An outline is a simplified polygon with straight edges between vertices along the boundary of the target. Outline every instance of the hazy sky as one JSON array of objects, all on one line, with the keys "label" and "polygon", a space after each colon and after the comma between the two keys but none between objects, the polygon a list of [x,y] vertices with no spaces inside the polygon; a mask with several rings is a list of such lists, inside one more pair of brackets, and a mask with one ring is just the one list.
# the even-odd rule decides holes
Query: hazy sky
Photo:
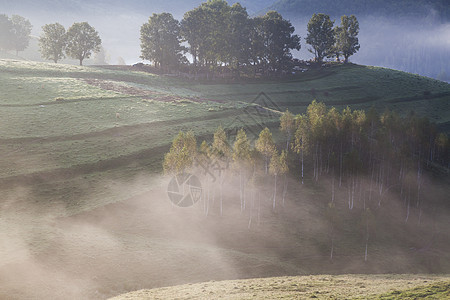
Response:
[{"label": "hazy sky", "polygon": [[[33,26],[32,35],[40,36],[42,25],[57,22],[63,24],[66,28],[75,22],[87,21],[96,28],[102,39],[102,44],[109,55],[111,64],[116,64],[119,57],[125,58],[126,63],[131,64],[140,61],[140,28],[152,13],[166,11],[171,12],[179,21],[185,12],[197,6],[203,1],[199,0],[177,1],[178,0],[154,1],[133,0],[133,5],[128,2],[115,0],[107,1],[100,0],[93,2],[83,0],[63,1],[0,0],[0,7],[5,7],[4,12],[8,14],[19,14],[29,19]],[[357,54],[350,58],[351,61],[362,64],[383,66],[420,74],[428,76],[437,76],[442,70],[450,75],[450,23],[439,25],[425,25],[427,20],[405,20],[401,21],[375,17],[359,17],[360,25],[360,39],[361,49]],[[307,19],[299,20],[291,20],[295,26],[297,32],[302,38],[302,48],[300,52],[294,51],[294,56],[304,59],[312,58],[312,54],[307,51],[309,47],[305,42]],[[269,6],[272,0],[264,0],[261,6],[256,5],[257,1],[243,1],[243,5],[250,5],[249,14],[255,13],[260,8]]]}]

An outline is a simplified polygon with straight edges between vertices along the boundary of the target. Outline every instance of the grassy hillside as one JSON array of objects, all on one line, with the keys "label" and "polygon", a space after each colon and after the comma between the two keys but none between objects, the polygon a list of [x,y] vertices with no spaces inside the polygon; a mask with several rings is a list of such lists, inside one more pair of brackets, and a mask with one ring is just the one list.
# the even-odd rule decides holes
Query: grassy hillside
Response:
[{"label": "grassy hillside", "polygon": [[443,299],[450,296],[449,291],[449,277],[432,276],[392,275],[354,275],[336,276],[322,275],[318,276],[284,277],[211,282],[136,291],[111,298],[111,300],[130,299],[202,299],[206,298],[223,299],[414,299],[418,296],[422,299]]},{"label": "grassy hillside", "polygon": [[100,299],[135,290],[215,280],[294,275],[360,273],[450,273],[448,207],[442,204],[448,197],[448,178],[425,177],[423,186],[424,204],[423,215],[414,207],[406,224],[404,207],[394,194],[384,192],[380,206],[376,197],[370,204],[375,216],[368,248],[368,261],[364,261],[365,242],[364,225],[361,219],[362,201],[356,201],[354,211],[346,208],[347,190],[344,186],[336,191],[336,208],[341,222],[336,228],[333,260],[330,260],[330,236],[325,211],[331,195],[328,177],[319,186],[311,180],[308,171],[305,185],[298,184],[297,169],[291,172],[286,204],[273,211],[270,196],[271,181],[261,189],[259,206],[254,199],[249,209],[241,214],[238,191],[233,188],[239,176],[230,175],[224,198],[224,215],[219,217],[218,190],[207,216],[203,200],[187,210],[174,207],[168,199],[166,189],[170,178],[160,176],[162,158],[179,130],[193,130],[199,139],[209,138],[219,124],[228,129],[244,127],[258,131],[263,124],[271,127],[278,138],[278,114],[257,114],[266,108],[303,112],[313,98],[338,107],[367,108],[373,105],[382,112],[387,107],[406,115],[411,109],[445,126],[450,120],[449,110],[450,88],[449,84],[411,74],[385,69],[353,65],[332,67],[319,71],[310,71],[283,81],[197,82],[140,72],[124,67],[86,67],[7,60],[0,60],[0,212],[0,297],[13,299],[34,298]]}]

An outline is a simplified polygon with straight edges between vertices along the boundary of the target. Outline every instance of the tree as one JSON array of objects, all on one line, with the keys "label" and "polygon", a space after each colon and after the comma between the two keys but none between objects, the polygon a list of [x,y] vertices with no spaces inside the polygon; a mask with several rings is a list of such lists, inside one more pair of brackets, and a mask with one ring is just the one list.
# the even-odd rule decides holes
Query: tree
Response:
[{"label": "tree", "polygon": [[168,13],[164,13],[158,14],[154,13],[149,19],[147,23],[143,24],[141,28],[141,58],[154,62],[155,67],[167,70],[171,67],[176,66],[182,62],[184,47],[181,46],[180,25],[178,21],[173,18],[172,14]]},{"label": "tree", "polygon": [[[287,159],[287,154],[285,150],[283,150],[279,156],[277,152],[278,151],[274,151],[271,158],[269,166],[269,173],[274,176],[274,185],[273,206],[274,211],[276,206],[277,184],[277,179],[279,175],[284,175],[288,172]],[[283,194],[283,205],[284,203],[284,198],[286,189],[286,185],[284,185]]]},{"label": "tree", "polygon": [[22,16],[16,15],[12,15],[11,19],[12,25],[12,35],[11,48],[16,51],[16,55],[18,55],[18,52],[24,50],[28,47],[29,43],[32,26],[30,22]]},{"label": "tree", "polygon": [[67,38],[66,31],[63,25],[56,23],[53,24],[47,24],[42,27],[43,33],[40,37],[39,40],[40,51],[43,58],[54,61],[56,63],[61,59],[65,58],[64,51],[67,44]]},{"label": "tree", "polygon": [[269,174],[273,175],[274,177],[274,181],[273,200],[273,210],[275,210],[276,205],[277,185],[277,178],[280,172],[281,172],[280,155],[278,155],[278,151],[274,151],[270,160],[269,169]]},{"label": "tree", "polygon": [[358,38],[359,28],[359,23],[357,19],[354,15],[348,16],[345,15],[341,17],[341,26],[335,27],[336,41],[336,48],[338,53],[344,55],[344,62],[347,63],[349,56],[353,55],[358,51],[360,47]]},{"label": "tree", "polygon": [[165,155],[163,164],[164,172],[167,174],[180,174],[184,172],[188,168],[192,165],[197,153],[196,139],[192,131],[185,133],[180,131],[178,135],[174,138],[169,152]]},{"label": "tree", "polygon": [[211,68],[214,72],[214,68],[221,63],[230,62],[230,33],[229,28],[230,20],[230,7],[226,1],[222,0],[210,0],[203,3],[198,7],[186,13],[182,21],[182,30],[183,36],[190,45],[189,50],[193,57],[195,67],[199,65],[204,67]]},{"label": "tree", "polygon": [[286,112],[284,112],[280,118],[280,130],[285,134],[286,138],[286,151],[290,150],[289,149],[289,145],[290,143],[295,130],[295,119],[293,114],[288,111],[290,110],[286,110]]},{"label": "tree", "polygon": [[13,24],[11,20],[8,16],[4,14],[0,14],[0,49],[6,50],[10,50],[12,46],[11,41],[12,43],[13,37],[12,38],[13,33]]},{"label": "tree", "polygon": [[100,50],[101,40],[96,30],[86,22],[80,23],[74,23],[67,31],[67,42],[66,53],[71,57],[80,61],[80,67],[82,64],[83,60],[90,57],[93,52],[99,52]]},{"label": "tree", "polygon": [[204,29],[202,25],[204,19],[204,15],[203,10],[199,7],[185,13],[183,20],[181,22],[181,33],[184,39],[188,42],[189,46],[188,50],[192,56],[193,60],[193,64],[196,69],[199,60],[201,57],[202,51],[203,41],[202,37],[205,36]]},{"label": "tree", "polygon": [[268,128],[267,127],[261,131],[257,140],[255,144],[256,149],[261,153],[265,160],[265,174],[269,173],[268,172],[270,158],[271,158],[273,154],[276,150],[275,144],[272,137],[272,134]]},{"label": "tree", "polygon": [[287,150],[282,150],[280,157],[280,170],[279,174],[284,176],[283,192],[282,197],[282,203],[284,207],[287,191],[288,185],[287,178],[287,174],[289,170],[287,159]]},{"label": "tree", "polygon": [[253,66],[253,74],[255,78],[259,67],[264,59],[264,32],[263,21],[262,17],[256,17],[251,19],[250,20],[250,62]]},{"label": "tree", "polygon": [[331,21],[330,17],[325,14],[320,13],[318,14],[314,14],[308,23],[307,28],[307,32],[306,42],[313,47],[307,50],[314,54],[317,62],[322,62],[323,58],[327,57],[333,54],[333,46],[335,43],[335,36],[333,28],[334,21]]},{"label": "tree", "polygon": [[224,175],[224,171],[228,168],[229,162],[232,157],[232,150],[229,145],[227,136],[225,130],[220,125],[215,132],[211,149],[212,154],[211,155],[218,166],[219,170],[220,192],[220,215],[224,214],[223,213],[223,191]]},{"label": "tree", "polygon": [[242,212],[245,208],[244,190],[245,186],[245,172],[247,167],[249,167],[249,163],[251,163],[251,150],[250,143],[244,130],[240,129],[237,134],[233,147],[233,153],[232,155],[234,168],[239,171],[240,179],[240,189],[241,209]]},{"label": "tree", "polygon": [[238,78],[240,76],[241,66],[248,64],[250,59],[250,53],[251,43],[250,36],[251,32],[250,21],[248,14],[245,8],[238,3],[236,3],[231,6],[229,20],[229,25],[230,41],[229,39],[230,51],[229,53],[230,57],[230,64],[236,73]]},{"label": "tree", "polygon": [[292,58],[291,49],[300,50],[300,36],[293,34],[295,29],[289,21],[282,18],[282,16],[277,12],[273,11],[269,11],[262,18],[264,50],[264,58],[267,62],[270,72],[279,73],[286,69],[286,67]]},{"label": "tree", "polygon": [[294,137],[294,146],[293,148],[295,152],[301,156],[301,176],[302,184],[304,184],[304,155],[309,149],[309,134],[310,126],[306,115],[300,115],[296,117],[296,129]]}]

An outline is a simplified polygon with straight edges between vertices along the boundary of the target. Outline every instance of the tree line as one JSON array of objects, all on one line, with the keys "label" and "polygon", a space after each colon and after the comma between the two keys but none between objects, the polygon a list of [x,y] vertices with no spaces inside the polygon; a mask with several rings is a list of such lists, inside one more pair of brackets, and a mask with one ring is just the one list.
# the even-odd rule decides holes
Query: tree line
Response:
[{"label": "tree line", "polygon": [[[89,58],[93,52],[100,52],[101,40],[97,31],[85,21],[80,23],[75,23],[66,30],[60,23],[47,24],[42,27],[42,33],[39,39],[39,45],[41,54],[44,59],[52,60],[56,63],[67,56],[79,60],[81,66],[84,59]],[[23,51],[28,47],[32,28],[30,21],[19,15],[14,15],[10,18],[4,14],[0,14],[0,49],[6,51],[15,50],[17,56],[19,51]]]},{"label": "tree line", "polygon": [[[208,0],[192,10],[185,13],[181,22],[177,20],[169,13],[153,14],[141,28],[141,58],[153,62],[155,67],[168,71],[187,63],[186,52],[192,57],[192,65],[195,71],[202,70],[215,72],[224,68],[238,76],[241,72],[266,75],[287,73],[292,69],[292,50],[301,50],[301,39],[298,35],[294,34],[295,30],[290,21],[283,18],[278,12],[270,11],[263,16],[250,18],[245,8],[238,3],[229,6],[225,0]],[[342,57],[347,62],[349,57],[358,51],[360,47],[358,39],[359,23],[355,16],[341,16],[341,26],[333,27],[334,23],[327,14],[314,14],[308,24],[306,42],[312,47],[308,50],[315,55],[315,59],[319,64],[327,57]]]},{"label": "tree line", "polygon": [[93,52],[99,52],[100,50],[101,40],[97,31],[90,25],[86,22],[81,22],[79,23],[75,23],[66,30],[63,25],[57,23],[51,24],[47,24],[42,27],[43,32],[39,39],[39,43],[41,55],[46,59],[54,61],[56,63],[67,56],[79,60],[80,65],[82,65],[84,59],[89,58]]},{"label": "tree line", "polygon": [[[203,141],[198,148],[194,132],[180,132],[173,141],[170,151],[166,154],[163,165],[166,173],[179,174],[194,167],[198,162],[204,167],[212,160],[221,174],[216,174],[222,185],[226,172],[232,171],[239,176],[239,188],[241,195],[241,210],[245,209],[245,189],[249,186],[257,187],[257,183],[266,180],[270,174],[273,178],[273,206],[275,210],[280,176],[284,178],[289,170],[298,170],[298,180],[303,184],[307,173],[314,183],[324,175],[331,179],[331,203],[334,202],[336,188],[346,188],[348,192],[348,208],[352,210],[357,200],[371,201],[377,197],[378,205],[382,204],[383,197],[387,191],[397,191],[405,200],[408,207],[414,200],[417,207],[421,209],[422,199],[421,189],[424,169],[442,168],[450,168],[450,145],[448,137],[445,133],[439,133],[435,124],[429,122],[427,118],[419,117],[413,113],[401,118],[395,111],[387,110],[380,114],[373,108],[366,112],[362,110],[352,110],[348,107],[341,112],[334,108],[327,108],[325,104],[313,101],[304,114],[294,115],[287,111],[282,114],[280,120],[280,129],[286,140],[279,145],[274,141],[270,129],[266,128],[260,132],[258,139],[253,142],[249,140],[244,129],[240,129],[232,142],[224,129],[220,126],[214,134],[212,142]],[[283,186],[282,193],[284,202],[287,187]],[[363,180],[370,182],[370,187],[363,186]]]},{"label": "tree line", "polygon": [[[431,206],[432,199],[422,192],[424,181],[424,170],[444,171],[450,169],[450,142],[447,134],[438,132],[436,125],[412,113],[402,117],[393,111],[387,110],[380,114],[373,108],[367,111],[347,108],[339,112],[335,107],[329,108],[323,103],[313,101],[307,108],[306,113],[294,115],[287,111],[281,114],[279,130],[283,133],[284,141],[275,141],[269,128],[262,130],[255,142],[249,139],[244,129],[240,129],[235,137],[228,136],[226,131],[219,125],[210,141],[203,140],[199,147],[193,131],[181,132],[174,138],[170,151],[164,156],[163,167],[165,173],[175,175],[187,172],[199,172],[203,180],[203,208],[206,216],[214,209],[222,217],[225,205],[233,206],[240,202],[240,210],[247,213],[250,227],[256,218],[259,225],[262,204],[270,202],[272,211],[284,206],[288,192],[288,175],[297,179],[299,185],[317,183],[324,177],[329,184],[330,198],[325,214],[329,224],[330,258],[333,259],[335,241],[339,223],[336,205],[337,201],[347,206],[349,211],[353,211],[357,205],[361,215],[365,246],[364,261],[368,259],[369,234],[373,226],[377,207],[381,207],[389,194],[398,196],[404,207],[403,222],[408,223],[411,213],[415,211],[420,226],[423,209]],[[239,192],[239,200],[224,203],[224,199],[233,200],[233,191],[230,186]],[[224,197],[223,189],[226,183],[228,196]]]}]

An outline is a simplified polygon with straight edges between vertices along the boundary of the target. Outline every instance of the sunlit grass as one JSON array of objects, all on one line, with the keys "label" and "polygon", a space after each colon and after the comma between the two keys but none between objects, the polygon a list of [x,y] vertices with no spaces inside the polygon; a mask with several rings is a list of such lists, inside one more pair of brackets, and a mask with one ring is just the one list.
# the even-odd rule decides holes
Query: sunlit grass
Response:
[{"label": "sunlit grass", "polygon": [[[197,283],[132,292],[111,298],[115,300],[124,299],[199,299],[212,298],[217,299],[221,298],[228,299],[410,299],[408,298],[383,298],[380,294],[395,290],[399,291],[450,279],[449,277],[428,275],[342,275],[336,276],[324,275],[316,276],[284,277],[238,280]],[[411,297],[419,297],[419,293],[410,293]],[[407,293],[398,292],[394,295],[407,295]],[[445,295],[437,291],[435,296]]]}]

